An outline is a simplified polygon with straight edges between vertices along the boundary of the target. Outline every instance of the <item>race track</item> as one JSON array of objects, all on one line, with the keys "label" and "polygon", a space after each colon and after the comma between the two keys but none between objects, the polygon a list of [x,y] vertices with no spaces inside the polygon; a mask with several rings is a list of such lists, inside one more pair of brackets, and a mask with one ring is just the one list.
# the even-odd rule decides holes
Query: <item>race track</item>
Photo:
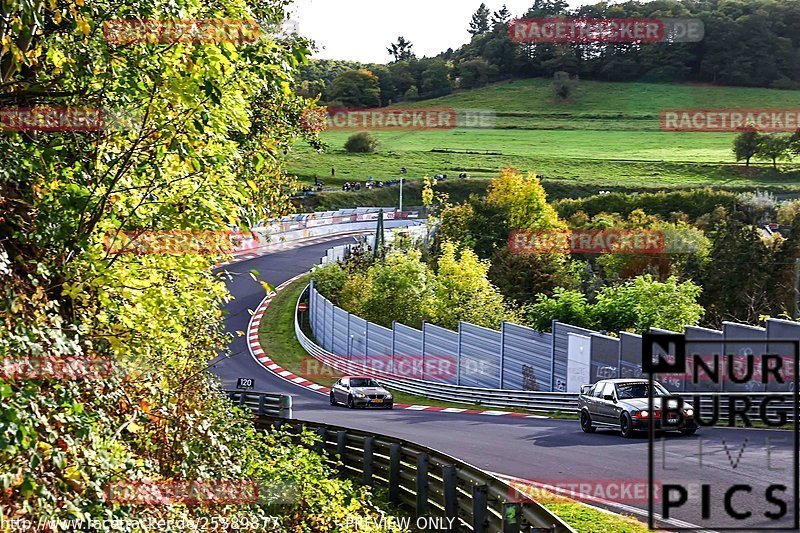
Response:
[{"label": "race track", "polygon": [[[234,390],[239,377],[254,378],[256,391],[285,393],[293,395],[295,419],[327,423],[386,434],[431,447],[493,472],[546,483],[582,482],[591,484],[593,493],[611,500],[625,499],[624,503],[646,513],[647,505],[646,492],[617,495],[615,487],[646,486],[648,478],[648,440],[646,435],[627,440],[612,432],[582,433],[577,421],[524,419],[403,410],[387,411],[353,411],[328,405],[328,398],[282,380],[260,366],[249,354],[245,336],[234,336],[230,358],[218,358],[211,369],[221,379],[226,390]],[[702,429],[695,437],[667,436],[665,447],[657,446],[657,479],[688,481],[711,484],[710,505],[711,521],[701,521],[699,496],[693,494],[686,505],[674,511],[674,518],[693,524],[712,525],[716,527],[776,527],[763,513],[778,508],[765,500],[764,490],[768,483],[786,483],[788,492],[781,495],[788,503],[789,524],[797,511],[793,504],[792,463],[793,441],[791,432],[759,429],[745,430],[714,428]],[[246,331],[251,314],[265,296],[263,287],[249,276],[249,271],[257,270],[263,280],[274,286],[308,270],[330,247],[352,241],[352,236],[311,244],[245,261],[219,269],[230,273],[229,289],[235,299],[226,306],[228,332]],[[744,521],[733,520],[724,510],[723,492],[734,484],[751,484],[752,493],[739,492],[731,500],[736,511],[753,511],[753,516]]]}]

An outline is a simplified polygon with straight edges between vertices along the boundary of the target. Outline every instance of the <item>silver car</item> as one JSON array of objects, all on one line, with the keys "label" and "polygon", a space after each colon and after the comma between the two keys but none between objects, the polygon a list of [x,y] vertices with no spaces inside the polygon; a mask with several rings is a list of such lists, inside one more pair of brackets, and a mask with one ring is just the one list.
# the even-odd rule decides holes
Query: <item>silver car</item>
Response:
[{"label": "silver car", "polygon": [[340,378],[332,387],[330,394],[330,405],[345,404],[349,409],[358,408],[375,407],[389,409],[393,409],[394,401],[392,394],[383,388],[375,379],[367,377],[353,377],[348,376]]},{"label": "silver car", "polygon": [[[667,423],[663,424],[660,401],[655,402],[656,409],[651,413],[649,409],[650,385],[648,379],[610,379],[600,381],[592,386],[584,386],[579,397],[580,424],[583,432],[592,433],[598,428],[618,429],[624,437],[629,438],[637,431],[649,430],[651,418],[657,430],[678,431],[687,436],[694,435],[698,429],[693,406],[689,402],[683,403],[683,414],[669,413]],[[652,394],[654,398],[672,396],[659,382],[654,382]]]}]

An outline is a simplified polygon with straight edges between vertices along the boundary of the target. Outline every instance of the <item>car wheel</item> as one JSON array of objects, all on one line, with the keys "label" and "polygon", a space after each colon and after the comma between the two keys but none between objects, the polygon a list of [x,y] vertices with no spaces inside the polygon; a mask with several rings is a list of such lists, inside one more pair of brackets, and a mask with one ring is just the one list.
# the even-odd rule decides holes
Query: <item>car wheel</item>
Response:
[{"label": "car wheel", "polygon": [[386,406],[386,409],[390,409],[389,410],[393,409],[393,404],[390,404]]},{"label": "car wheel", "polygon": [[681,434],[685,436],[692,436],[697,432],[698,428],[694,427],[694,428],[681,429]]},{"label": "car wheel", "polygon": [[333,393],[332,391],[330,394],[330,405],[332,406],[336,406],[337,404],[337,402]]},{"label": "car wheel", "polygon": [[348,396],[347,407],[350,409],[354,409],[355,407],[354,400],[351,394]]},{"label": "car wheel", "polygon": [[620,428],[623,438],[632,438],[634,433],[632,421],[631,417],[628,413],[624,413],[620,418]]},{"label": "car wheel", "polygon": [[591,418],[588,411],[581,411],[581,417],[580,421],[581,425],[581,429],[586,433],[593,433],[597,430],[592,424]]}]

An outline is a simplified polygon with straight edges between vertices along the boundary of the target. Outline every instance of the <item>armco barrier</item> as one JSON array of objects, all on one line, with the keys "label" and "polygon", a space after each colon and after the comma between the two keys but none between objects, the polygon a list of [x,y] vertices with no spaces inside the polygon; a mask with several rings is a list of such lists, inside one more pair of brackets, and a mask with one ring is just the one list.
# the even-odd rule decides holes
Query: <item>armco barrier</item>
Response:
[{"label": "armco barrier", "polygon": [[[443,517],[459,525],[451,530],[458,531],[519,533],[541,528],[560,533],[575,531],[542,505],[524,496],[506,482],[471,465],[439,451],[392,437],[325,424],[295,420],[290,421],[262,415],[258,417],[260,427],[276,427],[286,430],[297,437],[305,429],[314,430],[320,437],[315,450],[326,457],[329,464],[345,475],[358,479],[365,486],[388,489],[389,502],[412,510],[417,517]],[[296,437],[297,444],[303,442]]]},{"label": "armco barrier", "polygon": [[254,238],[245,239],[233,253],[234,256],[249,253],[264,252],[282,244],[289,243],[311,238],[341,235],[359,232],[374,232],[376,222],[380,215],[380,211],[384,211],[384,219],[387,223],[387,229],[391,228],[393,224],[404,223],[399,221],[413,222],[420,217],[418,212],[402,212],[386,208],[361,208],[315,213],[299,214],[271,220],[263,224],[257,224],[250,228]]},{"label": "armco barrier", "polygon": [[[517,408],[538,411],[554,411],[575,412],[577,408],[577,395],[573,394],[544,392],[504,390],[461,386],[409,378],[371,368],[365,368],[363,360],[350,361],[334,354],[318,345],[303,332],[296,311],[295,316],[295,330],[298,341],[308,353],[321,362],[342,373],[355,374],[369,373],[393,389],[434,399],[493,407]],[[308,287],[298,301],[298,305],[307,292]]]},{"label": "armco barrier", "polygon": [[[300,326],[299,315],[296,308],[295,317],[295,330],[298,341],[311,356],[340,373],[353,375],[368,374],[391,389],[437,400],[509,409],[522,409],[536,412],[555,413],[578,413],[578,394],[480,388],[462,386],[410,378],[366,366],[363,361],[347,360],[321,348],[305,334]],[[750,408],[745,412],[754,419],[758,419],[761,402],[771,394],[763,392],[685,392],[676,394],[691,402],[696,394],[700,397],[700,412],[706,419],[712,415],[714,402],[719,402],[720,408],[719,412],[729,413],[728,404],[732,400],[742,407],[749,400]],[[781,404],[773,403],[767,407],[766,412],[771,419],[777,419],[781,411],[789,421],[793,420],[794,410],[793,398],[791,394],[782,394],[784,400]],[[298,306],[309,290],[308,286],[297,302]]]},{"label": "armco barrier", "polygon": [[249,407],[256,415],[263,416],[271,416],[283,419],[292,419],[292,399],[291,395],[266,393],[257,393],[242,391],[225,391],[230,400],[236,404]]},{"label": "armco barrier", "polygon": [[418,213],[397,211],[390,208],[376,208],[363,208],[293,215],[277,220],[270,220],[265,225],[252,228],[253,233],[259,236],[260,240],[274,243],[291,241],[309,237],[327,235],[341,231],[334,226],[347,225],[353,229],[374,229],[381,211],[385,221],[415,219],[419,217]]}]

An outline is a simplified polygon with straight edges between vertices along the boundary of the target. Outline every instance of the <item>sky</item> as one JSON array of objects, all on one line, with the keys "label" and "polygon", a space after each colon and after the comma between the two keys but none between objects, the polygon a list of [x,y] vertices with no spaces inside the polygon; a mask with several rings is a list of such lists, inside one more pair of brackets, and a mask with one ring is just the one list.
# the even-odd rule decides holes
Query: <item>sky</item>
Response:
[{"label": "sky", "polygon": [[[291,9],[300,34],[315,40],[319,50],[314,57],[329,59],[344,59],[370,63],[387,63],[390,59],[386,48],[401,35],[412,42],[417,57],[433,56],[451,47],[455,49],[471,39],[467,30],[472,15],[481,4],[481,0],[352,0],[296,0]],[[533,0],[487,0],[486,4],[492,12],[498,10],[504,2],[513,16],[520,16],[533,4]],[[577,0],[570,0],[570,6],[574,7],[588,2]]]}]

